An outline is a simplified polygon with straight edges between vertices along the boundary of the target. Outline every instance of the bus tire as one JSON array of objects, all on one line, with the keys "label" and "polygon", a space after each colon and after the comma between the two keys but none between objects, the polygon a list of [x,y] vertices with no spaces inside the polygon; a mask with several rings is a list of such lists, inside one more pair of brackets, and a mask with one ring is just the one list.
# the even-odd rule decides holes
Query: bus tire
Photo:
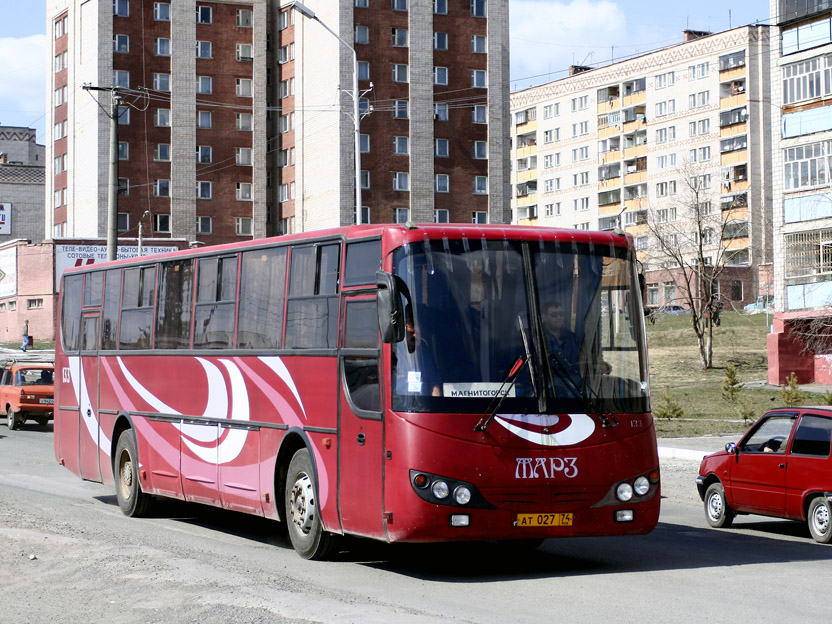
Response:
[{"label": "bus tire", "polygon": [[149,509],[151,501],[151,497],[143,492],[139,483],[138,458],[135,435],[132,429],[126,429],[121,434],[118,440],[114,461],[114,471],[117,499],[122,512],[129,517],[139,517],[145,515]]},{"label": "bus tire", "polygon": [[324,531],[320,515],[311,459],[307,448],[296,451],[289,464],[284,492],[286,523],[291,543],[298,554],[305,559],[318,560],[326,558],[333,546],[333,537]]}]

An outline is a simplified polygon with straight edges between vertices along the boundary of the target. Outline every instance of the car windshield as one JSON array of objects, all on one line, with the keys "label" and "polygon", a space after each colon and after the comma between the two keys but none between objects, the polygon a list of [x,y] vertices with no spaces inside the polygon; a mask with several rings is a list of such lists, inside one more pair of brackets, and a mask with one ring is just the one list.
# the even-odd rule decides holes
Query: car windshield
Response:
[{"label": "car windshield", "polygon": [[53,369],[32,368],[16,370],[14,381],[14,386],[45,385],[53,385]]},{"label": "car windshield", "polygon": [[[639,412],[649,411],[646,354],[643,348],[643,318],[633,260],[629,250],[608,245],[566,243],[442,239],[406,245],[394,252],[394,273],[401,278],[406,317],[406,340],[393,345],[393,408],[400,411],[483,412],[496,395],[504,395],[500,413]],[[514,384],[503,384],[519,357],[525,361]]]}]

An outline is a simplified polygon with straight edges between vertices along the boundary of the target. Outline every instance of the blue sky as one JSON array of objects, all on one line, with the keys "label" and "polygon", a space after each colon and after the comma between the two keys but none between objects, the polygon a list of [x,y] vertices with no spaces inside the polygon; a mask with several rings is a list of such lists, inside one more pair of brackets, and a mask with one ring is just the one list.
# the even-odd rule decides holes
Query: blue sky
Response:
[{"label": "blue sky", "polygon": [[[570,64],[599,65],[681,42],[683,29],[718,31],[756,22],[767,23],[769,18],[768,0],[699,0],[690,3],[677,0],[510,0],[511,58],[511,91],[564,77]],[[47,45],[44,0],[0,0],[0,124],[29,126],[38,129],[38,141],[43,142],[45,135],[45,87],[47,64]],[[316,4],[330,0],[304,0],[313,10]]]}]

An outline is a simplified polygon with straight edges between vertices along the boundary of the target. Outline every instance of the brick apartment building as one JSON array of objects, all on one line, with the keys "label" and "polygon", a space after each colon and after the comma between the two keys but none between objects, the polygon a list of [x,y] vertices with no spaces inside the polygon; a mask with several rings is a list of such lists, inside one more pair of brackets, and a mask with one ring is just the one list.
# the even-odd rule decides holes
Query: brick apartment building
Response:
[{"label": "brick apartment building", "polygon": [[509,221],[508,150],[508,0],[310,0],[305,4],[318,15],[315,21],[280,0],[240,0],[155,2],[150,0],[48,0],[47,12],[54,67],[50,75],[47,134],[47,233],[55,238],[106,236],[111,93],[82,90],[82,85],[119,88],[118,161],[119,166],[118,227],[120,237],[135,237],[141,219],[147,236],[180,238],[211,244],[352,224],[355,220],[355,182],[352,51],[325,30],[318,20],[330,27],[357,53],[361,104],[361,140],[362,222],[421,221]]},{"label": "brick apartment building", "polygon": [[514,221],[525,224],[608,230],[620,227],[634,236],[647,281],[646,305],[659,306],[685,302],[678,266],[661,248],[658,236],[691,258],[698,257],[701,240],[704,264],[725,265],[716,285],[724,306],[739,308],[771,289],[770,278],[760,279],[759,267],[771,262],[771,209],[769,71],[769,26],[747,26],[716,34],[686,31],[685,42],[595,69],[574,66],[571,76],[512,94],[512,176]]}]

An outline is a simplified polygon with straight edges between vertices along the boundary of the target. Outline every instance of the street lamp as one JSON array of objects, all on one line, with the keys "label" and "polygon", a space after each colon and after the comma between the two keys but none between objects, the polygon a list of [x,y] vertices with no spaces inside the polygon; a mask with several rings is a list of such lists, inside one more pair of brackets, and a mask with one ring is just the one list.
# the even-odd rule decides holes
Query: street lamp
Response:
[{"label": "street lamp", "polygon": [[288,5],[289,10],[295,9],[303,15],[319,23],[342,44],[351,51],[353,59],[353,84],[352,88],[353,106],[355,166],[355,222],[361,225],[361,173],[360,150],[360,128],[358,78],[358,65],[357,54],[353,46],[342,38],[318,17],[316,13],[296,0]]}]

